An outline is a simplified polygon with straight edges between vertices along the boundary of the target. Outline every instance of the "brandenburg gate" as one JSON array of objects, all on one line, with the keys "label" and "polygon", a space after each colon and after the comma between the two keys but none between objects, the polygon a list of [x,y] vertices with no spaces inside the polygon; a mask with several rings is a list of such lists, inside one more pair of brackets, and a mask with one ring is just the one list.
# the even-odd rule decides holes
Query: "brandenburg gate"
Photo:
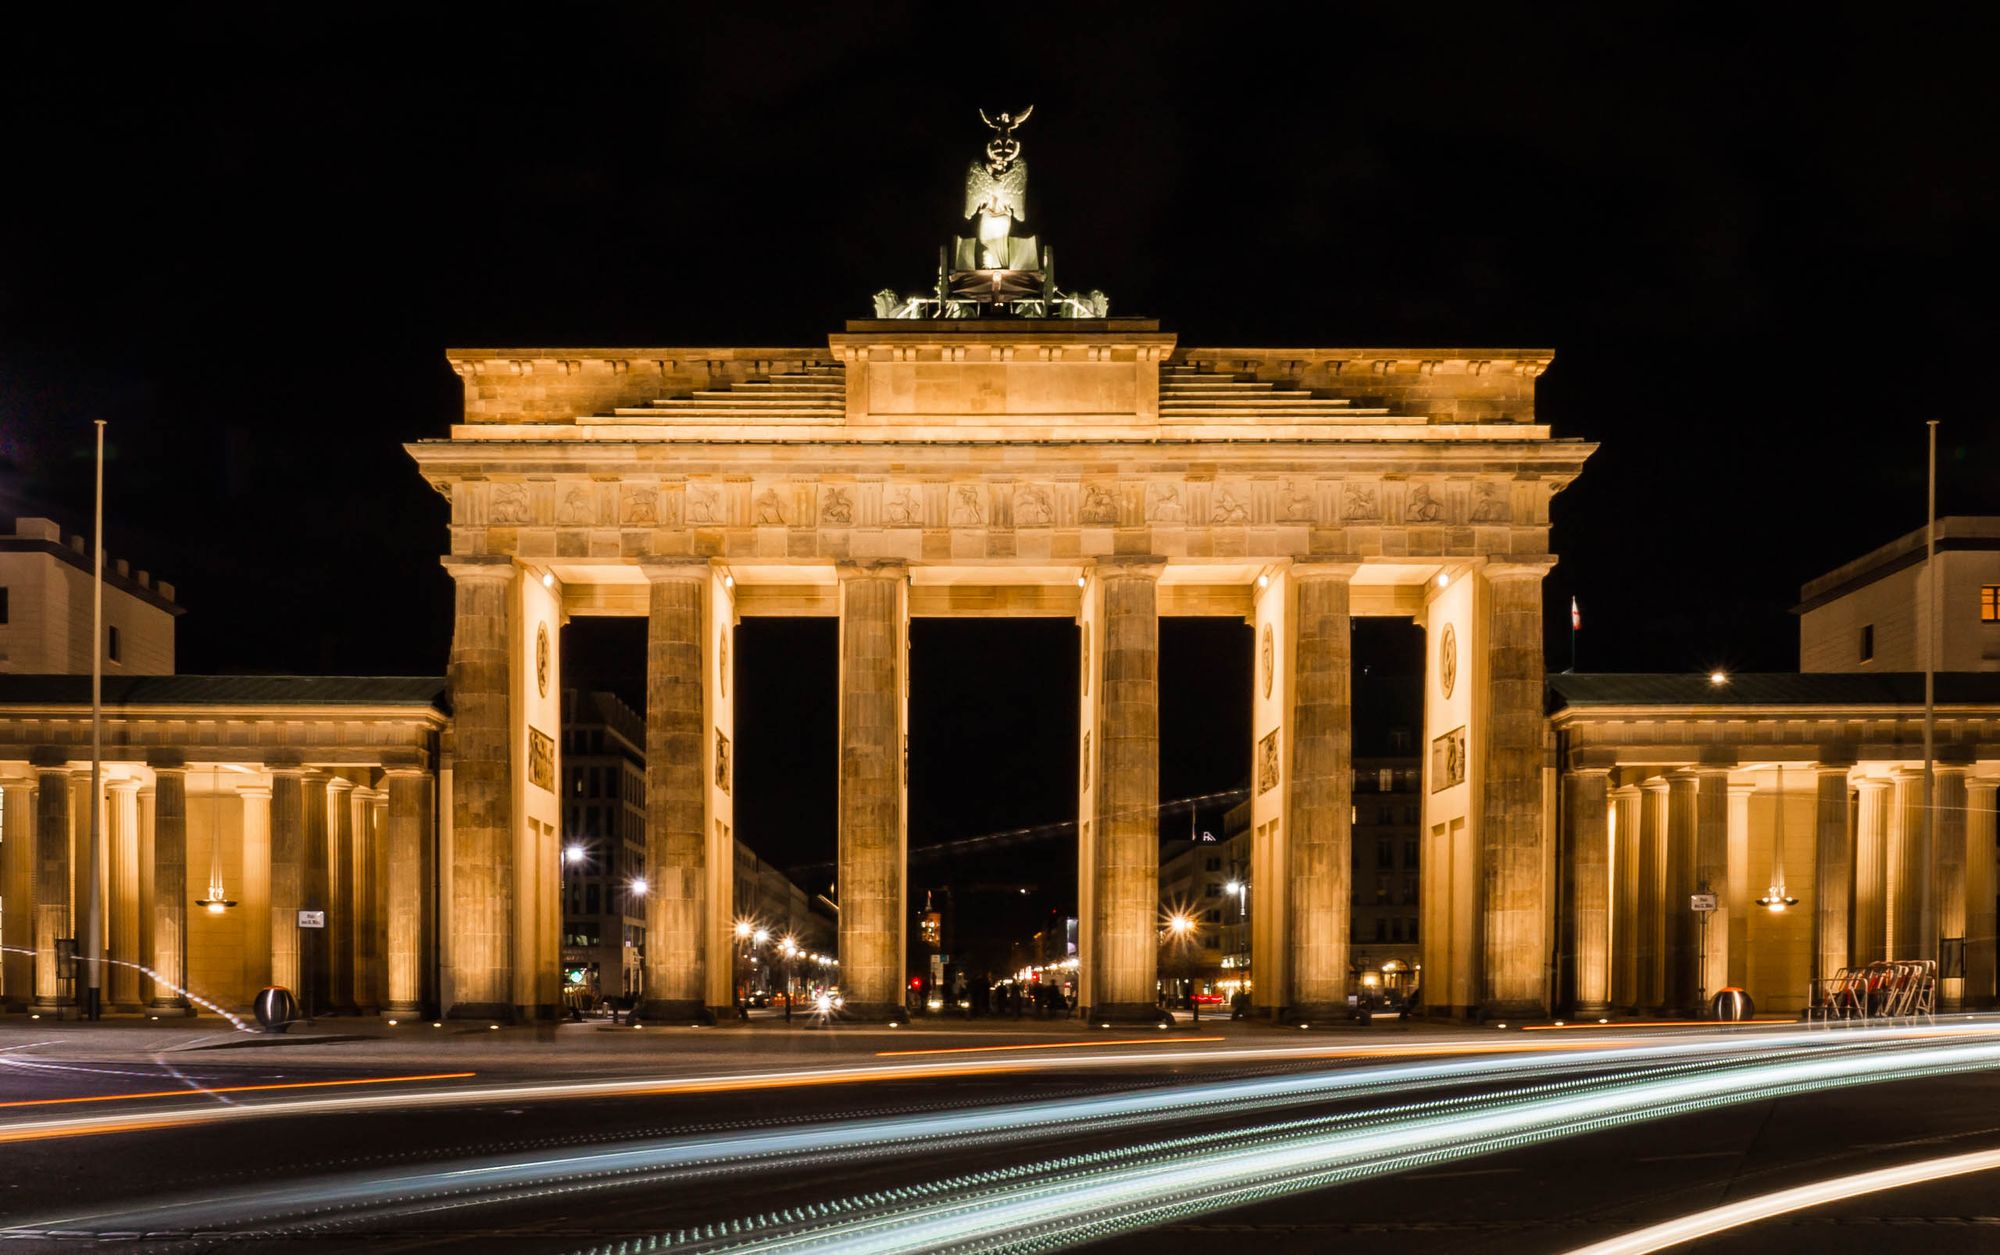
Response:
[{"label": "brandenburg gate", "polygon": [[484,1018],[553,1004],[559,928],[559,625],[575,615],[646,617],[646,1017],[691,1022],[732,1005],[733,633],[743,617],[818,615],[839,620],[838,953],[848,1008],[860,1017],[900,1016],[905,972],[908,635],[913,616],[1041,616],[1073,620],[1079,635],[1079,925],[1081,1003],[1099,1024],[1156,1017],[1160,617],[1229,615],[1253,625],[1253,1002],[1301,1021],[1346,1012],[1351,862],[1350,625],[1354,615],[1406,616],[1426,628],[1423,939],[1425,1000],[1435,1010],[1516,1014],[1546,1006],[1554,873],[1543,699],[1542,580],[1550,565],[1548,506],[1593,450],[1535,422],[1535,383],[1552,354],[1528,349],[1187,348],[1152,320],[1110,317],[1102,294],[1064,294],[1024,222],[1025,165],[1003,114],[986,162],[968,173],[968,231],[941,259],[933,292],[876,298],[876,313],[812,347],[476,349],[449,354],[465,388],[463,423],[408,450],[451,507],[448,568],[456,582],[443,965],[447,1014]]}]

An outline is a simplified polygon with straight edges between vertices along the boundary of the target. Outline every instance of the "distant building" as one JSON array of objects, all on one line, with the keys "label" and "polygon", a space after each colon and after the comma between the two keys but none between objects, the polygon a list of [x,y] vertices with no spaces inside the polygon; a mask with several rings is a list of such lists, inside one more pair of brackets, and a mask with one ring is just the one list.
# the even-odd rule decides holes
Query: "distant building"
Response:
[{"label": "distant building", "polygon": [[[65,537],[56,523],[44,518],[17,518],[10,533],[0,534],[0,672],[19,674],[88,674],[92,669],[91,646],[93,562],[87,539],[81,536]],[[107,554],[104,584],[104,662],[106,675],[172,675],[175,669],[175,619],[185,611],[174,601],[174,587]]]},{"label": "distant building", "polygon": [[[1243,899],[1239,892],[1248,879],[1249,855],[1248,802],[1225,814],[1222,835],[1208,840],[1179,838],[1168,843],[1160,854],[1160,892],[1163,935],[1159,972],[1162,988],[1172,990],[1176,981],[1183,982],[1176,997],[1190,992],[1232,994],[1237,987],[1238,959],[1247,967],[1247,928],[1243,927]],[[1185,941],[1166,934],[1166,923],[1181,914],[1195,924]]]},{"label": "distant building", "polygon": [[[1909,672],[1923,670],[1932,594],[1926,587],[1926,529],[1919,528],[1804,585],[1798,608],[1801,672]],[[1938,672],[2000,671],[2000,516],[1939,518],[1935,545]]]},{"label": "distant building", "polygon": [[[566,996],[575,1003],[643,994],[646,936],[645,899],[632,888],[645,869],[645,762],[643,717],[612,693],[569,690],[564,692],[564,849],[578,851],[578,859],[564,858],[563,957]],[[777,942],[790,936],[803,954],[832,957],[834,928],[830,904],[815,898],[739,841],[734,842],[733,916],[769,933],[767,946],[739,946],[737,985],[764,989],[775,988],[768,976]],[[796,976],[804,982],[814,964],[795,959]]]}]

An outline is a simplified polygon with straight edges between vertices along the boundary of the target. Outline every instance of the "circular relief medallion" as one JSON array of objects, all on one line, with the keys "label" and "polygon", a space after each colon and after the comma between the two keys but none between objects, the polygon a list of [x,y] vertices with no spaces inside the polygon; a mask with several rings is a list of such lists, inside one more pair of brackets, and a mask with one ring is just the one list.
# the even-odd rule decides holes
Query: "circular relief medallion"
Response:
[{"label": "circular relief medallion", "polygon": [[719,634],[718,655],[718,684],[721,695],[726,697],[728,693],[729,661],[729,634],[726,629]]},{"label": "circular relief medallion", "polygon": [[1447,622],[1442,631],[1439,650],[1439,677],[1442,694],[1448,698],[1452,695],[1455,683],[1457,667],[1457,644],[1454,626]]},{"label": "circular relief medallion", "polygon": [[1088,696],[1090,692],[1091,662],[1091,637],[1087,624],[1082,632],[1081,643],[1082,683],[1082,691],[1084,696]]},{"label": "circular relief medallion", "polygon": [[1271,625],[1267,624],[1262,629],[1260,649],[1261,682],[1263,695],[1267,698],[1271,695],[1274,680],[1275,662],[1275,652],[1273,631]]},{"label": "circular relief medallion", "polygon": [[548,694],[551,657],[551,646],[546,624],[538,625],[535,653],[536,678],[539,694],[544,698]]}]

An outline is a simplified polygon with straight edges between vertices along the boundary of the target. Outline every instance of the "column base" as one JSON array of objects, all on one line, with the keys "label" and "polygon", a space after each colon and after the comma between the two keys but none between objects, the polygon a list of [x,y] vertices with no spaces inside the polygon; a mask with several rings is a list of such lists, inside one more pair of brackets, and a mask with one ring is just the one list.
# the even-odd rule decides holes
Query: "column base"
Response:
[{"label": "column base", "polygon": [[1315,1003],[1298,1005],[1287,1008],[1282,1018],[1284,1023],[1297,1027],[1326,1027],[1338,1023],[1348,1022],[1356,1018],[1355,1010],[1343,1003]]},{"label": "column base", "polygon": [[448,1020],[483,1020],[488,1022],[511,1023],[514,1019],[514,1007],[505,1003],[458,1003],[449,1008],[444,1017]]},{"label": "column base", "polygon": [[391,1003],[381,1014],[381,1018],[388,1019],[411,1019],[420,1018],[421,1012],[420,1006],[414,1002],[406,1003]]},{"label": "column base", "polygon": [[634,1020],[650,1023],[677,1024],[711,1026],[716,1022],[713,1015],[700,999],[650,999],[639,1004],[634,1013]]},{"label": "column base", "polygon": [[1607,1003],[1579,1005],[1573,1008],[1571,1014],[1572,1018],[1608,1018],[1612,1013],[1611,1005]]},{"label": "column base", "polygon": [[197,1013],[191,1005],[180,999],[156,999],[145,1008],[147,1015],[159,1018],[180,1017],[192,1017]]},{"label": "column base", "polygon": [[1540,1003],[1493,1001],[1480,1004],[1476,1018],[1483,1021],[1526,1021],[1544,1018],[1547,1014],[1546,1008]]},{"label": "column base", "polygon": [[[877,1003],[848,1001],[831,1017],[836,1021],[842,1022],[907,1024],[911,1020],[908,1010],[901,1004],[885,1002]],[[808,1011],[807,1018],[817,1018],[817,1012]]]},{"label": "column base", "polygon": [[1171,1013],[1152,1003],[1110,1003],[1089,1008],[1082,1017],[1085,1023],[1098,1027],[1126,1026],[1169,1027],[1175,1022]]},{"label": "column base", "polygon": [[70,999],[58,996],[54,998],[38,998],[27,1006],[27,1010],[33,1014],[60,1016],[79,1009],[78,1004]]}]

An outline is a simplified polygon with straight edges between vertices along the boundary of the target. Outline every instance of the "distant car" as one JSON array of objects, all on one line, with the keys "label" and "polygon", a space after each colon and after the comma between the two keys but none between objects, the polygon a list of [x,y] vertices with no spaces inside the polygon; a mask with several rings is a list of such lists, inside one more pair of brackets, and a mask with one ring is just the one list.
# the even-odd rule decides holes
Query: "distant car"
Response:
[{"label": "distant car", "polygon": [[765,992],[759,991],[746,995],[746,1005],[752,1008],[763,1008],[771,1005],[771,995]]},{"label": "distant car", "polygon": [[1226,1000],[1223,995],[1216,993],[1197,993],[1192,996],[1192,1001],[1203,1006],[1222,1006]]}]

